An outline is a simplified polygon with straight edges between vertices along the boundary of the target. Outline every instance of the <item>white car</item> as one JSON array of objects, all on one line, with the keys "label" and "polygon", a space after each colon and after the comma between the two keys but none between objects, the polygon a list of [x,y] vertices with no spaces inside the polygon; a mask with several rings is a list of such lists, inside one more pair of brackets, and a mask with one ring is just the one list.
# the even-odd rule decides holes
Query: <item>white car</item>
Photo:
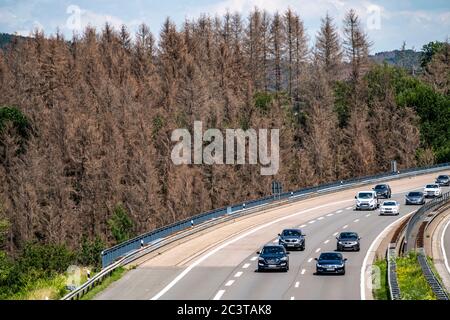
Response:
[{"label": "white car", "polygon": [[440,197],[442,193],[442,192],[441,188],[439,184],[427,184],[424,188],[424,193],[425,197]]},{"label": "white car", "polygon": [[400,206],[398,202],[393,200],[388,200],[390,201],[384,201],[382,205],[380,207],[380,215],[399,215],[399,210]]},{"label": "white car", "polygon": [[356,201],[355,211],[356,210],[376,210],[379,206],[377,195],[375,191],[359,191],[355,197]]}]

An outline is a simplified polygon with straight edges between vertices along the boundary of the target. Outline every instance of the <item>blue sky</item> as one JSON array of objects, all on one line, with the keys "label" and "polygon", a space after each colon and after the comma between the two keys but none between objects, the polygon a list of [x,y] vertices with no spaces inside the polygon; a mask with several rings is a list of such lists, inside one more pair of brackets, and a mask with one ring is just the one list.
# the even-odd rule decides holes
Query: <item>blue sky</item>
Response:
[{"label": "blue sky", "polygon": [[353,8],[357,11],[366,30],[374,44],[371,52],[376,52],[400,48],[404,40],[407,47],[419,50],[423,44],[433,40],[443,41],[450,36],[450,0],[408,0],[390,1],[364,0],[360,1],[350,0],[279,0],[275,1],[261,0],[182,0],[128,0],[124,1],[112,0],[68,0],[0,0],[0,32],[17,33],[27,35],[36,27],[44,30],[46,34],[52,34],[59,28],[69,39],[74,32],[79,32],[88,24],[99,28],[107,21],[117,27],[125,23],[131,31],[135,31],[138,25],[143,22],[150,26],[153,33],[158,34],[165,18],[169,16],[180,26],[186,18],[194,18],[203,13],[211,15],[222,14],[228,10],[246,15],[253,7],[257,6],[270,12],[283,11],[289,7],[299,13],[304,22],[312,44],[320,23],[320,19],[327,12],[334,17],[338,26],[342,29],[341,21],[346,11]]}]

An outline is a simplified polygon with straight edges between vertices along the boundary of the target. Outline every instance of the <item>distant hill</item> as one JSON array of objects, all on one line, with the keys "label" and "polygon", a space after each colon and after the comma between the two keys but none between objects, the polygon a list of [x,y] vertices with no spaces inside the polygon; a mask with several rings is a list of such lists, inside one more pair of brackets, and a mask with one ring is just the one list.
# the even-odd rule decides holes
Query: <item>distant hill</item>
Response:
[{"label": "distant hill", "polygon": [[421,57],[422,53],[409,49],[403,51],[401,50],[386,51],[377,53],[369,57],[373,60],[373,61],[380,64],[385,63],[396,66],[405,68],[411,72],[414,70],[415,73],[421,73]]},{"label": "distant hill", "polygon": [[14,35],[13,34],[1,33],[0,34],[0,49],[4,48],[16,38],[17,39],[25,39],[26,37]]}]

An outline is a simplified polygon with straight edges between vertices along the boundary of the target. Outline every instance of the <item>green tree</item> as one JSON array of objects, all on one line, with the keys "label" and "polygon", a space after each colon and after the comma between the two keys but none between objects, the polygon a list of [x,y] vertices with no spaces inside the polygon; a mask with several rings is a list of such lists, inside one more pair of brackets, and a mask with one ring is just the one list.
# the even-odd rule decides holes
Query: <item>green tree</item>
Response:
[{"label": "green tree", "polygon": [[442,42],[436,41],[425,44],[422,49],[421,64],[421,65],[424,69],[427,65],[432,59],[434,55],[438,52],[444,47],[444,43]]},{"label": "green tree", "polygon": [[91,241],[85,236],[82,236],[81,247],[78,254],[78,262],[85,266],[93,266],[96,268],[101,268],[101,253],[105,246],[102,240],[98,237]]},{"label": "green tree", "polygon": [[117,243],[119,243],[128,240],[132,235],[133,225],[133,221],[131,220],[122,204],[118,204],[115,208],[112,217],[108,220],[108,224],[110,228],[112,234]]}]

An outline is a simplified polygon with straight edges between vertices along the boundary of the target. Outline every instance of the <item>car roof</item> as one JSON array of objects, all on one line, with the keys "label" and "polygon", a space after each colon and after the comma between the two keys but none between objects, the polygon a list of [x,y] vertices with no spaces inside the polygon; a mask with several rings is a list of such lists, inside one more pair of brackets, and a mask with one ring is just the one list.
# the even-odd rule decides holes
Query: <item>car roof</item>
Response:
[{"label": "car roof", "polygon": [[280,247],[284,249],[284,246],[276,244],[268,244],[264,245],[264,248],[269,247]]},{"label": "car roof", "polygon": [[301,229],[293,228],[286,228],[288,229],[283,229],[283,233],[285,231],[301,231]]},{"label": "car roof", "polygon": [[344,231],[342,232],[338,235],[348,234],[349,233],[353,234],[358,235],[358,233],[353,231]]},{"label": "car roof", "polygon": [[326,254],[330,254],[337,255],[341,257],[342,257],[344,256],[340,253],[338,252],[334,252],[330,251],[332,252],[322,252],[319,256],[319,257]]},{"label": "car roof", "polygon": [[374,191],[373,190],[369,190],[367,191],[358,191],[358,195],[360,193],[374,193]]},{"label": "car roof", "polygon": [[386,203],[394,202],[395,203],[399,203],[395,200],[385,200],[384,202],[383,200],[383,205]]}]

